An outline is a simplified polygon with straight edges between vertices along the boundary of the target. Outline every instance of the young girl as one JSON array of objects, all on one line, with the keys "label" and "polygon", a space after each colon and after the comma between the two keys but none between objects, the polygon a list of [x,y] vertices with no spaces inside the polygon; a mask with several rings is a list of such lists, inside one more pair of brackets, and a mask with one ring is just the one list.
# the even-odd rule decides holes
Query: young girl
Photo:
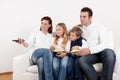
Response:
[{"label": "young girl", "polygon": [[54,76],[55,80],[65,80],[66,76],[66,70],[68,59],[67,53],[69,52],[70,48],[70,41],[68,40],[67,29],[65,24],[63,23],[58,23],[56,27],[56,34],[54,39],[53,40],[53,44],[50,49],[51,49],[52,52],[53,50],[53,56],[54,54],[53,61],[53,68]]}]

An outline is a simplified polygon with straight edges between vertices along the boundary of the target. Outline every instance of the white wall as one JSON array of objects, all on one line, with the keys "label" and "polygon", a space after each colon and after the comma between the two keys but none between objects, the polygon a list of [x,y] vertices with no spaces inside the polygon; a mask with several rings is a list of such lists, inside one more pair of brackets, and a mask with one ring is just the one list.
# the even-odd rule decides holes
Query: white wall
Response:
[{"label": "white wall", "polygon": [[120,45],[120,40],[119,36],[120,32],[120,22],[119,24],[120,17],[119,0],[0,0],[0,42],[0,73],[5,72],[12,71],[12,61],[13,57],[24,53],[28,51],[23,47],[19,45],[12,42],[12,39],[16,39],[19,37],[21,37],[27,40],[30,34],[30,32],[39,28],[40,21],[41,17],[48,15],[49,16],[53,19],[53,23],[54,27],[58,22],[65,22],[69,29],[73,26],[79,23],[79,17],[80,9],[85,6],[88,6],[93,9],[94,15],[94,20],[106,26],[106,27],[114,32],[114,39],[115,47],[120,48],[119,43]]}]

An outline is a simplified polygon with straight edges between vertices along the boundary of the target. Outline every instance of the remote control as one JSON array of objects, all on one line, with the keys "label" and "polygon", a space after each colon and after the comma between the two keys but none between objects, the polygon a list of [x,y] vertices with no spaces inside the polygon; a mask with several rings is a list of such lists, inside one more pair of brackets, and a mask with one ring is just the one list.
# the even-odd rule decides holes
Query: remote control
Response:
[{"label": "remote control", "polygon": [[11,40],[14,42],[20,42],[17,40]]}]

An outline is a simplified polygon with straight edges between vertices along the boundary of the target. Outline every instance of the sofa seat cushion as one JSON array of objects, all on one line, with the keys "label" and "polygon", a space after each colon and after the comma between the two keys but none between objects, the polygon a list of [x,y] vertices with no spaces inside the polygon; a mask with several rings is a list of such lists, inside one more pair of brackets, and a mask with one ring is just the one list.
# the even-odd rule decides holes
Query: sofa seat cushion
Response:
[{"label": "sofa seat cushion", "polygon": [[28,72],[37,74],[38,72],[38,70],[37,65],[30,65],[32,66],[28,67],[26,71]]},{"label": "sofa seat cushion", "polygon": [[97,63],[93,65],[95,69],[98,73],[102,71],[103,64],[101,63]]},{"label": "sofa seat cushion", "polygon": [[[37,74],[38,72],[38,70],[37,65],[33,65],[29,67],[28,67],[26,71],[28,72]],[[97,72],[101,72],[102,70],[102,65],[103,67],[102,63],[98,63],[93,65],[95,69]]]}]

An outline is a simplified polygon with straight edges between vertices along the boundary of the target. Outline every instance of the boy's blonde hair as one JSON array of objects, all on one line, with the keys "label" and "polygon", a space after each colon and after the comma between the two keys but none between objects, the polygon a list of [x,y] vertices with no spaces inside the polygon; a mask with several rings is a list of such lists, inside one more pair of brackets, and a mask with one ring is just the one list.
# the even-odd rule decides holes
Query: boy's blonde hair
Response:
[{"label": "boy's blonde hair", "polygon": [[[68,40],[67,28],[65,24],[63,23],[59,23],[55,26],[61,26],[59,27],[63,28],[63,34],[62,38],[63,36],[62,48],[66,49],[65,48],[66,44],[67,44]],[[59,37],[56,35],[55,34],[55,39],[54,43],[57,45],[58,45],[58,41]]]},{"label": "boy's blonde hair", "polygon": [[82,35],[82,31],[78,26],[74,26],[69,32],[69,36],[70,36],[70,33],[73,32],[75,33],[77,37],[80,37]]}]

